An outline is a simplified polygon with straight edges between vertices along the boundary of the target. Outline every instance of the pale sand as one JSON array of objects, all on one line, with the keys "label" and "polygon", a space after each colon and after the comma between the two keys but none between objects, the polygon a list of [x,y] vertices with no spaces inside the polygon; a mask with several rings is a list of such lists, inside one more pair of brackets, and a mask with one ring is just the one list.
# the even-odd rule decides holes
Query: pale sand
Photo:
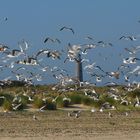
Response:
[{"label": "pale sand", "polygon": [[[101,112],[92,113],[92,115],[90,111],[82,111],[81,116],[78,118],[72,117],[68,117],[67,115],[68,111],[63,111],[57,110],[59,111],[34,112],[22,112],[0,113],[0,140],[140,140],[140,111],[137,111],[129,112],[129,115],[127,117],[123,114],[125,113],[121,113],[114,111],[112,111],[113,117],[111,118],[108,117],[108,112],[101,113]],[[37,118],[37,121],[33,120],[33,115],[35,114]]]},{"label": "pale sand", "polygon": [[56,137],[52,135],[53,136],[43,137],[0,137],[0,140],[138,140],[140,139],[140,135],[139,134],[135,136],[131,135],[123,136],[120,134],[112,136],[95,136],[95,137],[93,136],[89,137],[79,136],[71,136],[71,137],[63,135],[61,136],[56,136]]}]

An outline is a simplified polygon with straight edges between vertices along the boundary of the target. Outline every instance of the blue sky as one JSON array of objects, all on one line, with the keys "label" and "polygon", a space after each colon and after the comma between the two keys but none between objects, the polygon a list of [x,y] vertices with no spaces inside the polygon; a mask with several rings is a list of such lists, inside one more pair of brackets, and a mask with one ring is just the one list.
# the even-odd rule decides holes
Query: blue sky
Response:
[{"label": "blue sky", "polygon": [[[132,35],[136,36],[140,35],[140,23],[137,22],[140,20],[140,7],[139,9],[140,1],[138,0],[68,0],[17,0],[11,0],[13,1],[5,0],[0,0],[0,43],[8,45],[11,48],[18,48],[18,42],[23,39],[27,40],[31,44],[30,53],[32,54],[33,52],[43,48],[50,47],[54,47],[50,45],[46,46],[43,42],[44,38],[48,36],[53,37],[58,37],[62,42],[58,49],[64,48],[69,41],[73,44],[80,44],[87,43],[84,38],[88,35],[92,36],[97,41],[103,40],[107,42],[111,42],[114,46],[111,48],[102,48],[96,49],[96,52],[90,53],[88,57],[90,58],[91,62],[95,61],[98,65],[102,66],[104,70],[109,71],[114,71],[121,64],[120,53],[127,56],[124,50],[125,47],[131,48],[130,47],[139,45],[140,41],[137,41],[133,43],[129,41],[119,41],[118,39],[123,35]],[[75,30],[75,35],[73,35],[68,32],[60,32],[59,29],[63,26],[71,27]],[[74,75],[74,69],[75,65],[71,63],[67,63],[65,68],[69,70],[70,74]],[[99,54],[103,57],[107,57],[109,61],[103,62]],[[58,62],[58,66],[62,66],[62,62]],[[3,21],[6,16],[8,19],[7,21]],[[54,49],[55,49],[59,46],[55,46]],[[55,62],[48,62],[49,64]],[[72,66],[72,68],[69,67]],[[86,80],[86,74],[85,77]]]}]

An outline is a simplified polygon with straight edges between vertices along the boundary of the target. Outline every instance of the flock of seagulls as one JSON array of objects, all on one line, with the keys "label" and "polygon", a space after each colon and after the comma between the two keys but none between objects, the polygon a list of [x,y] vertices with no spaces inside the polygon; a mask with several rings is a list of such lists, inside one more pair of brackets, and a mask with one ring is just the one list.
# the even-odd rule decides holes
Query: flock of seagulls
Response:
[{"label": "flock of seagulls", "polygon": [[[92,43],[73,45],[69,43],[65,50],[55,50],[48,48],[38,50],[38,51],[31,56],[28,55],[29,45],[28,41],[23,40],[22,43],[18,43],[18,45],[19,49],[11,49],[8,45],[2,44],[0,44],[0,51],[2,59],[1,63],[1,70],[2,72],[4,68],[12,68],[11,73],[16,75],[14,76],[19,80],[28,81],[28,76],[24,74],[27,69],[27,73],[29,73],[28,70],[27,66],[31,65],[32,67],[33,65],[35,70],[42,70],[40,74],[39,73],[40,77],[44,77],[44,73],[52,70],[53,68],[47,64],[46,64],[45,60],[47,61],[46,57],[47,58],[51,58],[53,60],[62,60],[61,57],[65,56],[64,62],[63,65],[65,65],[67,61],[72,62],[78,62],[78,55],[81,54],[82,56],[81,62],[82,62],[84,66],[83,71],[84,69],[84,73],[86,73],[91,77],[90,80],[95,78],[95,80],[96,84],[101,82],[108,77],[108,79],[112,79],[114,78],[119,80],[121,76],[124,77],[125,82],[127,82],[131,80],[129,78],[133,75],[138,76],[140,72],[138,66],[134,67],[136,68],[132,68],[130,67],[134,64],[136,65],[140,60],[140,58],[136,56],[140,50],[140,46],[136,46],[131,48],[126,48],[123,50],[127,51],[130,56],[127,57],[122,59],[122,63],[118,68],[116,71],[105,71],[100,65],[96,65],[95,61],[93,62],[86,57],[88,57],[88,53],[95,49],[96,48],[100,47],[104,47],[108,48],[110,45],[112,48],[113,44],[112,43],[103,41],[97,41],[97,43],[93,37],[88,36],[85,38],[93,42]],[[68,73],[64,72],[62,68],[56,65],[57,69],[60,73],[55,76],[56,74],[53,73],[52,76],[56,78],[57,81],[63,79],[63,83],[67,82],[64,80],[69,79],[69,83],[75,82]],[[61,42],[58,38],[54,38],[46,37],[44,41],[45,44],[49,41],[53,43],[57,42],[57,43],[61,44]],[[122,36],[118,39],[120,40],[124,39],[126,40],[130,39],[131,41],[135,41],[136,37],[132,36]],[[72,32],[73,34],[75,33],[73,29],[69,27],[64,26],[58,31],[68,30]],[[36,74],[31,74],[29,79],[31,79],[29,81],[37,77]],[[59,74],[61,75],[59,79],[57,78]],[[11,64],[6,64],[9,62]],[[32,75],[34,78],[31,78]],[[21,73],[20,75],[20,71],[22,71]],[[38,81],[40,80],[35,79]],[[34,73],[33,70],[32,73]],[[23,71],[24,68],[24,73]],[[108,80],[111,81],[113,80]]]},{"label": "flock of seagulls", "polygon": [[[89,35],[84,38],[88,42],[86,43],[76,44],[72,44],[68,42],[65,46],[65,48],[58,47],[58,49],[50,48],[48,47],[48,43],[52,43],[54,46],[63,44],[63,41],[55,37],[48,37],[50,36],[45,37],[43,41],[45,48],[40,49],[35,52],[31,55],[29,54],[31,48],[30,44],[25,40],[18,42],[18,48],[12,48],[8,45],[4,44],[0,44],[0,58],[1,56],[0,65],[0,70],[3,75],[6,68],[10,76],[1,79],[0,86],[2,87],[5,85],[10,84],[12,80],[15,80],[25,82],[27,86],[34,85],[36,84],[36,82],[40,83],[45,80],[50,76],[55,79],[57,83],[51,90],[56,90],[63,93],[67,91],[75,91],[79,89],[79,88],[83,88],[84,94],[95,101],[100,101],[100,95],[94,90],[87,87],[98,85],[100,83],[112,87],[120,84],[116,82],[120,80],[120,79],[124,80],[125,87],[126,91],[132,91],[140,87],[140,82],[135,80],[140,74],[140,68],[139,61],[140,63],[140,58],[138,54],[140,50],[140,46],[136,45],[132,47],[125,47],[124,50],[125,53],[120,55],[120,60],[121,62],[117,68],[113,71],[109,71],[105,68],[96,62],[96,60],[92,60],[88,57],[91,55],[91,52],[96,53],[96,49],[100,48],[100,51],[102,48],[109,49],[116,46],[110,42],[104,41],[102,40],[96,41],[94,37]],[[79,81],[75,76],[71,76],[68,69],[62,68],[68,63],[79,62],[80,60],[83,65],[83,69],[84,73],[88,75],[89,79],[83,81]],[[119,96],[116,88],[111,88],[108,92],[107,96],[115,100],[119,100],[121,105],[127,105],[132,104],[127,99],[127,95],[124,97]],[[139,40],[138,36],[125,35],[127,36],[122,35],[117,41],[129,41],[135,42]],[[115,109],[115,107],[108,102],[104,102],[98,111],[102,112],[106,109]],[[75,35],[74,28],[64,26],[58,30],[61,32],[68,31],[74,35]],[[68,113],[69,118],[70,117],[74,116],[75,118],[79,118],[81,111],[73,111]],[[17,110],[22,105],[19,98],[18,100],[18,104],[13,103],[13,110]],[[137,96],[134,104],[134,108],[140,106],[139,98]],[[46,108],[46,104],[38,110],[42,111]],[[48,63],[50,61],[54,62],[54,66]],[[58,63],[61,61],[62,66],[58,66]],[[96,110],[92,108],[91,112],[96,112]],[[33,120],[37,120],[36,116],[33,116]],[[109,119],[112,115],[109,111]],[[81,60],[78,59],[79,55],[81,55]],[[74,88],[70,87],[70,85],[74,85]],[[30,97],[29,95],[29,100],[34,100]],[[127,55],[127,58],[122,55]],[[53,100],[56,101],[57,97]],[[2,95],[0,98],[3,98]]]}]

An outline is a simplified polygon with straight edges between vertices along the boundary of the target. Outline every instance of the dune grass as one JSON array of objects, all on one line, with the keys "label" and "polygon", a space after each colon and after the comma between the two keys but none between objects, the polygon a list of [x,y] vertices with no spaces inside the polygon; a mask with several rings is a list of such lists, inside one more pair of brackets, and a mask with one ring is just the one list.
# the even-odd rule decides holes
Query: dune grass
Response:
[{"label": "dune grass", "polygon": [[[21,100],[20,103],[22,103],[21,109],[25,109],[29,103],[30,104],[35,108],[39,108],[38,109],[45,105],[46,105],[46,109],[50,110],[54,110],[60,107],[69,107],[70,105],[77,104],[81,104],[97,108],[100,108],[103,103],[107,102],[117,108],[117,110],[132,110],[139,109],[139,107],[136,108],[132,105],[124,106],[126,105],[120,105],[120,100],[116,100],[108,96],[108,92],[110,88],[110,87],[105,86],[103,87],[90,87],[89,89],[93,90],[94,89],[97,93],[99,95],[99,99],[98,100],[94,100],[94,99],[90,97],[85,95],[83,90],[85,89],[83,88],[79,89],[81,90],[75,91],[59,92],[56,90],[52,90],[52,87],[55,85],[39,85],[35,86],[31,86],[27,88],[28,87],[20,86],[16,86],[6,87],[0,92],[0,96],[4,96],[6,98],[4,99],[0,98],[0,106],[1,106],[5,109],[11,110],[11,105],[14,97],[18,95],[18,98],[19,96]],[[140,91],[139,89],[129,92],[125,90],[124,90],[123,86],[117,86],[119,87],[114,87],[118,89],[118,93],[117,94],[123,97],[124,97],[127,95],[126,99],[133,104],[134,104],[136,96],[139,97],[140,97]],[[30,95],[33,99],[33,101],[29,101],[28,95],[29,97]],[[52,101],[58,96],[59,96],[54,102]],[[27,96],[24,95],[26,92]],[[45,99],[46,98],[45,102],[43,99]]]}]

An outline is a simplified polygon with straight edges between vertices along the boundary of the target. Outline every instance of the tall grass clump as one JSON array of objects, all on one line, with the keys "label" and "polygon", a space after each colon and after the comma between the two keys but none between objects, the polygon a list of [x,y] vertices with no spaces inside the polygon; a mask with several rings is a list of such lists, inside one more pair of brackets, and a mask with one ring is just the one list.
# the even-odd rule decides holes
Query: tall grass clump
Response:
[{"label": "tall grass clump", "polygon": [[57,106],[60,107],[69,107],[70,104],[71,106],[71,99],[66,97],[59,97],[56,102]]},{"label": "tall grass clump", "polygon": [[33,106],[35,108],[40,108],[44,105],[44,101],[40,98],[36,97],[35,99],[34,97]]},{"label": "tall grass clump", "polygon": [[5,98],[4,96],[0,96],[0,106],[2,106],[4,102]]},{"label": "tall grass clump", "polygon": [[4,96],[7,100],[12,101],[14,97],[12,94],[3,92],[3,93],[0,94],[0,96]]},{"label": "tall grass clump", "polygon": [[45,103],[46,105],[46,109],[51,110],[56,110],[57,108],[55,100],[54,102],[50,99],[49,99],[45,101],[47,102]]},{"label": "tall grass clump", "polygon": [[82,102],[81,100],[82,104],[90,106],[94,105],[93,104],[94,100],[87,96],[83,96],[82,98]]},{"label": "tall grass clump", "polygon": [[22,95],[18,96],[21,98],[21,103],[25,105],[29,104],[30,102],[27,96]]},{"label": "tall grass clump", "polygon": [[140,98],[140,89],[136,89],[133,91],[129,92],[129,94],[128,95],[133,98],[136,98],[136,96]]},{"label": "tall grass clump", "polygon": [[4,110],[7,111],[12,111],[13,108],[12,105],[11,101],[10,101],[6,99],[5,98],[3,105],[2,105]]},{"label": "tall grass clump", "polygon": [[70,95],[69,96],[70,100],[71,98],[71,104],[81,104],[82,102],[83,95],[79,94],[74,94],[74,93]]},{"label": "tall grass clump", "polygon": [[100,95],[100,102],[103,103],[107,102],[111,104],[112,105],[116,106],[118,103],[118,101],[117,101],[111,97],[110,97],[106,95],[102,95],[101,97]]}]

